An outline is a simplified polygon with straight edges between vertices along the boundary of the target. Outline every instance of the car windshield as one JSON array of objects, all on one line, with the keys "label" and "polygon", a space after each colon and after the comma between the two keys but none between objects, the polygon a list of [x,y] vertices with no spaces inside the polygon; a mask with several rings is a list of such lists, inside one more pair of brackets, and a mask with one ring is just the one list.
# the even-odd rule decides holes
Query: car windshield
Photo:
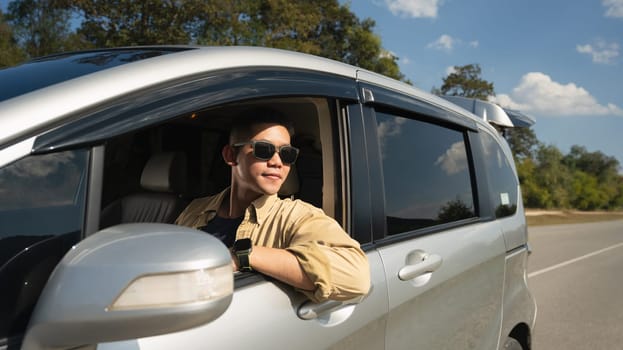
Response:
[{"label": "car windshield", "polygon": [[175,47],[171,48],[133,48],[109,50],[101,50],[78,52],[48,56],[33,60],[18,66],[0,70],[0,102],[48,86],[98,71],[136,61],[189,49]]}]

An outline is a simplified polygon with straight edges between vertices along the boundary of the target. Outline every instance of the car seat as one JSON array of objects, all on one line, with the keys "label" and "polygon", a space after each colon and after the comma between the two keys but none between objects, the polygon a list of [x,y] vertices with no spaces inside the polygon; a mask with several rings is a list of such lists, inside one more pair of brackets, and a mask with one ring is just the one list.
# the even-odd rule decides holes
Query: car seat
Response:
[{"label": "car seat", "polygon": [[177,217],[186,206],[189,201],[183,197],[187,184],[187,162],[185,154],[181,152],[166,152],[153,154],[144,166],[140,180],[141,191],[119,198],[104,208],[100,217],[100,228],[106,227],[121,223],[144,222],[173,223]]}]

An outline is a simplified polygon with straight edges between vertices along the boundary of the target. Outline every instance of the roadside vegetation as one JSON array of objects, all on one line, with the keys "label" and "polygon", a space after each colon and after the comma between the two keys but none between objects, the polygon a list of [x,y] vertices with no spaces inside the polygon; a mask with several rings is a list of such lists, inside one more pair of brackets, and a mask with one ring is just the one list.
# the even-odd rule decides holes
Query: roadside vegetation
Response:
[{"label": "roadside vegetation", "polygon": [[[374,33],[375,21],[369,18],[359,19],[350,9],[348,3],[342,4],[337,0],[304,1],[300,0],[217,0],[213,1],[197,0],[170,1],[166,0],[137,1],[131,0],[104,1],[88,0],[14,0],[8,2],[8,10],[4,14],[0,9],[0,68],[16,65],[28,59],[59,52],[104,47],[169,44],[226,45],[244,45],[274,47],[322,56],[355,65],[410,83],[398,67],[398,58],[383,48],[380,37]],[[598,151],[589,151],[581,145],[574,145],[566,155],[554,146],[541,143],[531,128],[519,128],[507,133],[516,164],[524,199],[524,207],[531,208],[613,212],[623,209],[623,176],[619,173],[620,165],[617,160]],[[486,99],[495,95],[494,83],[481,79],[481,68],[477,63],[455,67],[454,72],[445,77],[440,88],[433,88],[433,93]]]},{"label": "roadside vegetation", "polygon": [[527,210],[526,215],[528,226],[538,226],[564,224],[574,224],[604,221],[619,220],[623,220],[623,211],[587,211],[565,210],[551,210],[547,211],[537,210]]}]

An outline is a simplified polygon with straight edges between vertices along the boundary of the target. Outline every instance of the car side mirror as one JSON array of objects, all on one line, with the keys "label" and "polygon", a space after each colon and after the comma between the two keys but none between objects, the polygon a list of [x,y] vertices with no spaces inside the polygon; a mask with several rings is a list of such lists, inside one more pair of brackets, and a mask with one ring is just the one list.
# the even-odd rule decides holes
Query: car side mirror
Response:
[{"label": "car side mirror", "polygon": [[233,270],[229,251],[222,242],[212,236],[196,230],[174,225],[141,223],[119,225],[105,229],[87,238],[71,249],[59,263],[45,286],[31,318],[23,346],[28,349],[71,348],[84,345],[146,337],[188,329],[211,321],[219,317],[229,306],[233,293]]}]

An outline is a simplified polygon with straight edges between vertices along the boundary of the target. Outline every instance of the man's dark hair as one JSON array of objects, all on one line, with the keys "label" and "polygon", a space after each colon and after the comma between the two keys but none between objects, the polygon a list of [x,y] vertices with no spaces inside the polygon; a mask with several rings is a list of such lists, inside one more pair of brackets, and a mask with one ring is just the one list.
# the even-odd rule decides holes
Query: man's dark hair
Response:
[{"label": "man's dark hair", "polygon": [[237,116],[233,122],[230,132],[230,143],[241,142],[246,142],[252,137],[255,131],[254,126],[261,124],[273,124],[280,125],[286,128],[291,138],[294,134],[294,129],[292,121],[287,118],[280,112],[274,109],[267,107],[259,107],[257,108],[251,108],[244,111]]}]

